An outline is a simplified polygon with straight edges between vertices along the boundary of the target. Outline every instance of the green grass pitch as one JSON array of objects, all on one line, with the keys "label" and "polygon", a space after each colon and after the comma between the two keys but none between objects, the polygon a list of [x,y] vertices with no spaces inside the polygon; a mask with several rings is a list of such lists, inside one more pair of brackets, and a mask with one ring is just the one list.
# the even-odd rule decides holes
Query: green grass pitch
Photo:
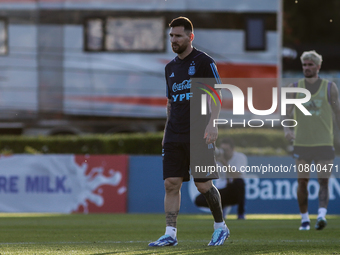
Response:
[{"label": "green grass pitch", "polygon": [[313,214],[311,218],[311,231],[298,231],[300,220],[298,215],[247,215],[248,219],[243,221],[237,220],[233,214],[227,220],[227,224],[231,231],[231,236],[222,247],[207,247],[213,230],[213,218],[207,214],[197,215],[180,214],[178,221],[178,247],[147,247],[148,243],[157,239],[165,232],[165,218],[163,214],[92,214],[88,215],[76,214],[69,215],[57,214],[4,214],[0,215],[0,254],[90,254],[97,255],[122,254],[220,254],[340,254],[340,216],[328,215],[328,226],[323,231],[315,231],[314,226],[316,218]]}]

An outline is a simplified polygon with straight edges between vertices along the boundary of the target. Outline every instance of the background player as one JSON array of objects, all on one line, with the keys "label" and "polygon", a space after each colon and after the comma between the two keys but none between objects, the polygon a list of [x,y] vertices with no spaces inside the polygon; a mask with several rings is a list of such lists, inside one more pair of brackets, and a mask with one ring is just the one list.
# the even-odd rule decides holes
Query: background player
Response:
[{"label": "background player", "polygon": [[[171,62],[166,65],[165,72],[167,87],[167,95],[168,99],[167,110],[167,120],[162,143],[163,147],[163,176],[165,188],[165,194],[164,205],[166,217],[166,229],[165,234],[156,241],[149,244],[149,246],[170,246],[177,245],[177,218],[180,207],[180,191],[183,181],[190,181],[189,167],[191,160],[191,154],[196,155],[195,153],[190,152],[190,133],[192,133],[195,127],[190,125],[190,118],[195,118],[190,110],[190,102],[194,98],[200,98],[200,95],[191,94],[191,79],[195,77],[198,78],[214,78],[215,83],[219,83],[219,77],[214,60],[206,54],[194,48],[191,44],[194,38],[192,22],[183,16],[175,19],[169,24],[170,28],[170,38],[172,49],[177,55]],[[205,178],[195,178],[195,184],[198,190],[204,195],[210,208],[215,221],[212,239],[208,245],[222,245],[229,235],[229,231],[223,219],[220,195],[209,176]],[[220,105],[211,104],[211,113],[204,116],[198,115],[196,117],[206,123],[197,142],[197,148],[204,152],[205,156],[197,159],[206,159],[209,164],[216,164],[214,157],[214,143],[217,138],[217,127],[213,127],[213,120],[219,117]],[[200,114],[200,107],[198,111]]]},{"label": "background player", "polygon": [[[329,164],[332,164],[335,156],[333,145],[333,126],[332,111],[335,115],[337,126],[340,127],[340,103],[338,97],[338,90],[336,84],[320,78],[318,74],[321,67],[322,60],[322,56],[314,51],[307,51],[302,54],[301,59],[303,71],[305,78],[300,80],[296,83],[291,84],[288,86],[308,89],[311,94],[311,99],[303,105],[313,115],[309,116],[305,116],[298,108],[291,104],[287,108],[287,115],[292,114],[294,109],[294,117],[298,123],[295,129],[295,133],[290,129],[286,127],[284,129],[286,139],[294,142],[293,156],[296,160],[297,169],[304,169],[304,172],[298,172],[298,184],[297,195],[299,207],[301,215],[301,225],[299,230],[310,230],[310,221],[308,211],[308,186],[310,165],[314,161],[315,165],[323,170],[318,175],[318,181],[320,185],[319,196],[319,204],[318,215],[315,229],[320,230],[327,225],[326,216],[329,198],[328,189],[328,181],[331,173]],[[297,93],[289,96],[292,98],[306,97],[301,93]]]}]

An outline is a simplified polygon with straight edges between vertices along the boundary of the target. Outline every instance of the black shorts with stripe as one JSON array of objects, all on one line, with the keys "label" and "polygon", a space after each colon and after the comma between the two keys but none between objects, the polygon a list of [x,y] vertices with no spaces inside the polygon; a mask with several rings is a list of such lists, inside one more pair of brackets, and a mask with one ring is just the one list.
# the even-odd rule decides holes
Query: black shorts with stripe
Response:
[{"label": "black shorts with stripe", "polygon": [[334,146],[315,146],[311,147],[305,146],[294,146],[293,154],[293,158],[301,160],[305,160],[306,162],[311,163],[314,161],[315,164],[321,160],[334,160],[335,156]]},{"label": "black shorts with stripe", "polygon": [[214,154],[215,150],[215,144],[207,144],[204,142],[195,144],[190,146],[190,143],[172,142],[164,143],[162,155],[163,159],[163,179],[171,177],[183,177],[183,181],[190,181],[190,172],[193,177],[195,182],[205,182],[209,180],[216,179],[218,178],[218,173],[210,170],[216,168],[216,163]]}]

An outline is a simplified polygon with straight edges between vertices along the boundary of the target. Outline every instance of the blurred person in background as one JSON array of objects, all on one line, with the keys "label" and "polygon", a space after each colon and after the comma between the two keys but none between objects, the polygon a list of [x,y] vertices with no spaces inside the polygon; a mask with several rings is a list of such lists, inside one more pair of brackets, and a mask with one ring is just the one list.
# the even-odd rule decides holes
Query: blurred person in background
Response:
[{"label": "blurred person in background", "polygon": [[[219,178],[213,182],[220,192],[223,210],[223,214],[224,218],[225,218],[233,205],[237,205],[237,214],[239,220],[245,219],[245,188],[244,175],[241,171],[241,166],[247,166],[248,162],[247,156],[245,154],[238,152],[234,150],[234,141],[230,138],[223,138],[220,143],[220,147],[216,151],[216,156],[217,164],[228,167],[229,171],[227,172],[223,171],[219,173]],[[201,194],[196,197],[195,202],[196,206],[201,207],[209,207],[203,195]]]},{"label": "blurred person in background", "polygon": [[[284,127],[285,136],[287,140],[293,142],[294,147],[293,152],[293,156],[295,159],[298,175],[298,181],[297,196],[301,218],[301,225],[298,230],[310,230],[310,220],[308,210],[308,181],[309,183],[311,165],[313,160],[316,168],[321,169],[318,173],[318,180],[320,187],[318,195],[319,205],[317,220],[315,226],[315,230],[321,230],[327,225],[326,216],[329,197],[328,184],[331,173],[331,168],[335,155],[333,144],[333,112],[335,116],[337,126],[340,127],[340,104],[338,96],[338,90],[336,84],[325,79],[320,78],[318,74],[321,67],[322,60],[322,56],[314,51],[305,51],[301,56],[302,67],[305,78],[289,85],[289,87],[303,88],[308,90],[311,94],[311,99],[302,105],[309,111],[311,115],[306,115],[294,105],[287,105],[287,116],[293,119],[293,113],[297,124],[294,131],[288,127]],[[305,93],[290,93],[287,98],[305,98]]]}]

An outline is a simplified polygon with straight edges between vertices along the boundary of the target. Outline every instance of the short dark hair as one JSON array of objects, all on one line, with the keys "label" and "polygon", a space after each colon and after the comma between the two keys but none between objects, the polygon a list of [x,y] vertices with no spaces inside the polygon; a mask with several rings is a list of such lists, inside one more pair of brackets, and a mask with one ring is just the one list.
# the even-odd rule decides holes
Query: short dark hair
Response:
[{"label": "short dark hair", "polygon": [[188,18],[181,16],[179,17],[174,19],[169,23],[169,27],[174,27],[183,26],[185,31],[193,32],[193,27],[192,23]]},{"label": "short dark hair", "polygon": [[223,138],[220,142],[220,144],[229,144],[232,149],[234,148],[234,143],[233,139],[229,137],[227,137]]}]

